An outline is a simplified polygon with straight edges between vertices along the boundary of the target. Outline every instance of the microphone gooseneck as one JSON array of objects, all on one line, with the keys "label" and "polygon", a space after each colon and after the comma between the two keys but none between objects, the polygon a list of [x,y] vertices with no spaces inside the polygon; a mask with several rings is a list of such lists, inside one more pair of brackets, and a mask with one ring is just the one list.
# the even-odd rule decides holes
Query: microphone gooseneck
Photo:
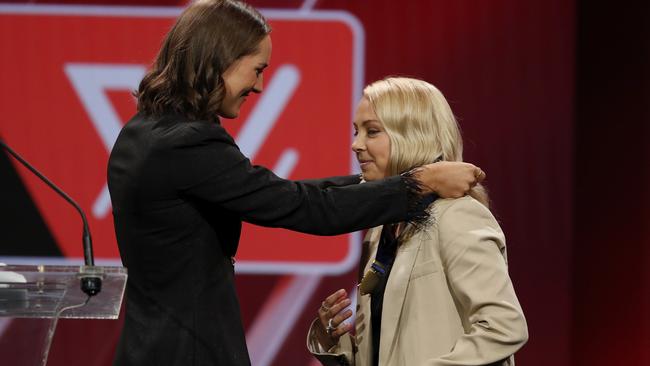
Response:
[{"label": "microphone gooseneck", "polygon": [[[83,230],[82,237],[85,265],[90,267],[94,266],[94,259],[92,245],[92,240],[88,223],[86,216],[82,209],[73,199],[46,177],[24,159],[0,139],[0,146],[5,150],[24,166],[56,192],[76,209],[80,215],[83,223]],[[94,296],[101,291],[101,278],[94,276],[82,276],[81,281],[81,288],[83,292],[90,296]]]}]

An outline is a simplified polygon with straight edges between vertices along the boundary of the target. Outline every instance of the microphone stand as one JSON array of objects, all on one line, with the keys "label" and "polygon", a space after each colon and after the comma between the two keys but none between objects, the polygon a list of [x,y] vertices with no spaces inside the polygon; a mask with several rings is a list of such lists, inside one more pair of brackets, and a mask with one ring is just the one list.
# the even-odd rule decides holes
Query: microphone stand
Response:
[{"label": "microphone stand", "polygon": [[[57,193],[77,210],[81,217],[83,224],[83,229],[82,238],[85,263],[86,267],[94,267],[94,261],[91,234],[86,216],[81,208],[72,198],[25,160],[5,143],[0,138],[0,146],[10,154],[18,161]],[[100,275],[86,274],[81,274],[81,290],[90,297],[98,294],[101,290],[102,281]]]}]

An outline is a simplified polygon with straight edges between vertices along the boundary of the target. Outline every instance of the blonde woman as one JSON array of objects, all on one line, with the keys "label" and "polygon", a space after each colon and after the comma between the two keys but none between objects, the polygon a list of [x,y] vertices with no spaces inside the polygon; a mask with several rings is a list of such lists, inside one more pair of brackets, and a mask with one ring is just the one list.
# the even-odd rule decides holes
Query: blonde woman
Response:
[{"label": "blonde woman", "polygon": [[[310,329],[307,341],[308,349],[325,365],[387,366],[497,365],[514,365],[513,355],[528,339],[526,322],[508,273],[504,234],[489,209],[487,194],[479,185],[463,198],[435,200],[429,207],[430,218],[424,226],[401,223],[373,228],[366,235],[361,262],[354,336],[351,321],[352,311],[346,308],[352,303],[344,289],[337,291],[324,300]],[[356,154],[365,181],[373,181],[400,174],[414,167],[435,161],[462,161],[462,141],[458,126],[449,106],[441,92],[432,85],[423,81],[409,78],[389,78],[366,86],[354,118],[355,138],[352,148]]]}]

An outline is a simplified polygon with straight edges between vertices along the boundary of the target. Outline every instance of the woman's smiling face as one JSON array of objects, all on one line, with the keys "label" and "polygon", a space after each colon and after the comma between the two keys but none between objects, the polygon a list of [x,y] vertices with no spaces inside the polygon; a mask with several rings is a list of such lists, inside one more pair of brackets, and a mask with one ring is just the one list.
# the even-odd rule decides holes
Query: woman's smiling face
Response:
[{"label": "woman's smiling face", "polygon": [[366,181],[371,181],[386,178],[390,153],[390,139],[383,125],[379,120],[368,99],[364,97],[361,100],[356,110],[353,122],[355,133],[355,138],[352,145],[352,149],[355,153],[361,169],[363,177]]},{"label": "woman's smiling face", "polygon": [[242,104],[246,101],[246,97],[251,93],[261,93],[263,89],[263,71],[269,64],[272,50],[271,37],[267,35],[259,44],[256,53],[242,57],[236,61],[226,69],[222,76],[225,86],[225,94],[218,112],[221,117],[228,118],[234,118],[238,117]]}]

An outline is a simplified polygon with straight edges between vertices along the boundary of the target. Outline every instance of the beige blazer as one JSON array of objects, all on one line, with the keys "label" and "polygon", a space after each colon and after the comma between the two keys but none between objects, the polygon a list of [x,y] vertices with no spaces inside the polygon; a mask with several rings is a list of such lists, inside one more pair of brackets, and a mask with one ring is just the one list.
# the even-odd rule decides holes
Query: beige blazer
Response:
[{"label": "beige blazer", "polygon": [[[458,199],[439,199],[431,206],[432,224],[399,246],[385,291],[382,315],[379,366],[514,365],[514,353],[522,347],[528,338],[526,321],[507,271],[507,260],[504,234],[490,211],[473,198],[468,196]],[[371,366],[370,295],[357,296],[356,336],[344,335],[336,346],[323,352],[313,333],[313,322],[307,338],[307,346],[323,365],[340,365]],[[382,227],[369,230],[364,243],[364,254],[361,259],[361,264],[367,271],[375,256]]]}]

